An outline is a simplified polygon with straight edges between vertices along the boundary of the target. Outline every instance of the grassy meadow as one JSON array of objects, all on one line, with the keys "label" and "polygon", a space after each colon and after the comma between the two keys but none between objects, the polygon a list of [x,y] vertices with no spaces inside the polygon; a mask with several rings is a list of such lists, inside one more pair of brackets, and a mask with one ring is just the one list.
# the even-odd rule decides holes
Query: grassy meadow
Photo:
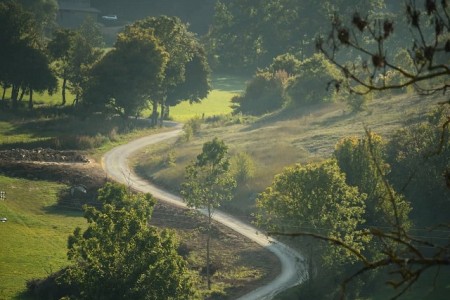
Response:
[{"label": "grassy meadow", "polygon": [[[271,184],[274,176],[282,171],[284,167],[299,163],[305,163],[319,161],[330,156],[334,149],[336,143],[342,138],[348,136],[360,136],[364,134],[364,125],[387,140],[397,130],[407,123],[424,117],[438,100],[433,98],[426,98],[405,94],[375,99],[369,103],[364,111],[356,113],[352,112],[342,103],[296,108],[289,108],[263,117],[248,123],[240,123],[224,127],[213,124],[205,123],[198,135],[188,141],[182,138],[147,148],[135,159],[134,163],[138,171],[159,184],[173,190],[177,191],[183,179],[184,167],[199,154],[204,143],[216,137],[223,139],[229,148],[229,154],[232,156],[240,152],[245,152],[251,157],[255,166],[255,172],[254,177],[238,190],[238,195],[235,200],[227,205],[232,212],[247,217],[252,213],[255,196]],[[167,165],[168,158],[173,162]]]},{"label": "grassy meadow", "polygon": [[56,201],[58,192],[68,187],[61,184],[50,182],[5,177],[0,175],[0,190],[6,192],[6,200],[0,200],[0,217],[7,217],[8,221],[0,224],[0,239],[2,244],[0,254],[0,299],[21,299],[20,292],[24,290],[26,281],[30,279],[44,277],[57,270],[67,264],[66,249],[68,235],[78,226],[85,227],[85,221],[80,212],[67,211],[55,208]]}]

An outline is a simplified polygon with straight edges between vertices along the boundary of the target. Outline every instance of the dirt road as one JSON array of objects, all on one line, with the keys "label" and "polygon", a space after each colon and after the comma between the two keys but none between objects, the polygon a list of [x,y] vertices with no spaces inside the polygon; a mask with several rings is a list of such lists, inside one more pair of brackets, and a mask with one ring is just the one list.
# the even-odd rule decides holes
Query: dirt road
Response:
[{"label": "dirt road", "polygon": [[[272,299],[274,295],[286,289],[303,281],[307,278],[306,266],[303,257],[297,252],[285,245],[271,238],[266,236],[254,227],[240,221],[229,215],[216,210],[213,219],[225,225],[271,251],[279,258],[281,265],[282,272],[271,282],[239,298],[248,300],[255,299]],[[109,177],[142,192],[147,192],[152,194],[156,198],[167,203],[177,206],[186,208],[186,205],[179,196],[172,194],[153,185],[136,175],[130,168],[128,164],[128,159],[133,153],[146,146],[177,137],[183,131],[180,124],[169,123],[173,130],[141,138],[124,145],[117,147],[106,153],[102,160],[102,165]]]}]

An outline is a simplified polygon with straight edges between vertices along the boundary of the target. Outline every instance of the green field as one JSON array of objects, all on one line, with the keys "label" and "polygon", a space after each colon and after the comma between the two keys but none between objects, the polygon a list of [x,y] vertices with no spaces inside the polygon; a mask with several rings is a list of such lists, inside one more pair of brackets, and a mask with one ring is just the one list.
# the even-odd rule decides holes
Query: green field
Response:
[{"label": "green field", "polygon": [[50,182],[11,178],[0,175],[0,190],[6,192],[6,200],[0,200],[0,217],[7,217],[8,221],[0,224],[0,238],[1,242],[0,261],[0,299],[11,299],[17,296],[20,291],[24,290],[25,284],[27,280],[46,276],[67,264],[66,249],[68,236],[76,226],[84,226],[85,220],[80,213],[55,209],[56,197],[59,191],[68,187],[63,185]]}]

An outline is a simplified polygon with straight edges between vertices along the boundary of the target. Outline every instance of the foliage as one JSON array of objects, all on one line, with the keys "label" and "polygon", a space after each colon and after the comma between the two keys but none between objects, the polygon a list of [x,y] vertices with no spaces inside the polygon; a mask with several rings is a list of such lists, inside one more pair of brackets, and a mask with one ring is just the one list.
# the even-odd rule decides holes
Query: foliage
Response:
[{"label": "foliage", "polygon": [[[391,203],[382,180],[382,176],[386,176],[389,172],[390,168],[385,161],[386,159],[386,144],[378,134],[370,133],[370,137],[359,138],[353,137],[347,137],[338,142],[335,149],[334,154],[340,169],[346,174],[346,181],[348,185],[358,187],[359,191],[367,195],[366,204],[367,209],[364,216],[369,226],[374,227],[383,227],[396,225],[396,217],[399,218],[400,225],[406,230],[410,227],[410,223],[408,215],[411,210],[409,203],[397,195],[395,198],[395,205],[398,212],[396,216],[394,213],[395,209]],[[381,169],[382,175],[378,171],[377,166]]]},{"label": "foliage", "polygon": [[153,30],[134,27],[119,35],[114,49],[108,52],[91,70],[91,78],[87,84],[87,88],[83,96],[84,104],[89,107],[104,111],[109,108],[125,118],[136,115],[148,105],[148,94],[159,86],[164,77],[164,72],[168,59],[168,55],[160,45],[159,41],[154,35]]},{"label": "foliage", "polygon": [[[406,126],[395,133],[388,146],[389,162],[392,166],[392,171],[389,175],[390,180],[397,190],[402,191],[411,202],[414,208],[412,214],[417,223],[423,226],[429,226],[435,223],[444,222],[448,221],[448,212],[450,200],[450,192],[448,188],[448,183],[443,178],[450,166],[450,146],[448,134],[448,130],[443,129],[442,125],[449,113],[449,107],[439,107],[432,112],[425,121],[415,124]],[[432,200],[433,209],[429,209],[431,198]]]},{"label": "foliage", "polygon": [[283,71],[287,72],[287,74],[291,75],[295,75],[299,74],[301,70],[301,64],[303,63],[292,54],[288,53],[277,56],[277,57],[274,58],[272,62],[268,68],[271,72]]},{"label": "foliage", "polygon": [[221,70],[234,71],[251,70],[268,66],[274,57],[286,53],[300,53],[304,56],[312,55],[314,50],[311,46],[311,38],[320,30],[326,28],[326,22],[333,11],[339,10],[343,12],[352,11],[358,7],[368,11],[372,8],[381,5],[383,1],[370,1],[366,0],[357,2],[345,0],[333,1],[289,0],[261,0],[255,1],[230,0],[216,2],[214,21],[207,35],[207,48],[212,62]]},{"label": "foliage", "polygon": [[297,75],[290,79],[287,89],[287,92],[290,97],[292,102],[298,104],[308,104],[326,102],[332,102],[336,97],[334,90],[326,87],[323,83],[338,80],[340,75],[338,69],[333,65],[321,54],[316,54],[302,61],[299,66],[299,72],[294,75]]},{"label": "foliage", "polygon": [[56,89],[56,78],[50,70],[48,66],[48,62],[46,57],[39,48],[39,34],[35,21],[30,13],[25,11],[19,4],[11,1],[0,2],[0,45],[0,64],[2,67],[0,71],[0,81],[3,86],[12,86],[12,95],[11,99],[13,108],[18,108],[18,103],[19,89],[30,91],[30,106],[32,106],[32,93],[33,89],[40,91],[48,90],[50,93]]},{"label": "foliage", "polygon": [[268,71],[259,71],[247,84],[246,89],[243,95],[236,96],[232,98],[234,113],[240,113],[252,115],[259,115],[273,111],[282,107],[282,106],[286,101],[285,90],[285,86],[287,78],[287,73],[283,71],[279,71],[275,73],[272,73]]},{"label": "foliage", "polygon": [[238,185],[241,185],[245,183],[250,179],[254,177],[255,169],[254,161],[252,159],[250,155],[244,152],[239,152],[231,158],[231,172],[234,178]]},{"label": "foliage", "polygon": [[192,136],[198,135],[200,128],[201,130],[201,125],[203,122],[203,120],[199,117],[196,117],[192,118],[185,123],[183,127],[184,133],[184,137],[186,141],[189,141]]},{"label": "foliage", "polygon": [[203,49],[193,34],[189,32],[187,26],[181,22],[179,18],[173,17],[161,16],[159,17],[151,17],[135,22],[133,25],[126,27],[125,32],[133,30],[133,28],[148,29],[152,29],[160,45],[169,56],[166,67],[161,81],[148,92],[153,107],[152,118],[153,125],[156,125],[158,113],[157,109],[159,103],[161,106],[161,124],[166,115],[166,105],[171,106],[175,105],[181,101],[187,99],[191,102],[197,102],[206,97],[210,89],[209,76],[209,69]]},{"label": "foliage", "polygon": [[[320,233],[330,238],[348,243],[357,251],[363,250],[366,240],[360,227],[364,222],[363,216],[365,209],[365,203],[366,195],[360,193],[356,187],[352,187],[346,184],[345,177],[334,160],[329,160],[320,164],[298,165],[291,167],[285,168],[283,172],[275,177],[274,181],[270,187],[257,198],[257,224],[265,227],[271,232],[275,231],[287,233],[302,230],[315,233]],[[322,259],[329,267],[336,263],[354,260],[352,253],[345,249],[330,247],[322,251]],[[318,246],[315,251],[320,251]]]},{"label": "foliage", "polygon": [[231,200],[233,190],[236,184],[229,171],[229,161],[227,155],[227,147],[224,142],[214,137],[213,141],[207,142],[203,145],[202,153],[197,156],[197,160],[186,167],[185,180],[181,187],[181,195],[189,207],[200,208],[205,208],[208,221],[207,231],[208,233],[207,246],[206,272],[208,284],[208,289],[211,289],[210,268],[210,246],[212,217],[215,209],[220,206],[222,202]]},{"label": "foliage", "polygon": [[130,194],[124,186],[107,183],[99,192],[98,198],[103,204],[102,208],[87,207],[84,213],[89,225],[84,232],[78,227],[69,238],[68,245],[68,257],[73,263],[62,277],[63,281],[79,288],[77,297],[84,299],[159,299],[163,298],[172,299],[184,299],[194,297],[195,293],[185,262],[176,252],[177,245],[173,233],[167,230],[159,231],[154,227],[148,225],[154,203],[153,198],[148,194]]},{"label": "foliage", "polygon": [[[406,9],[403,17],[410,29],[411,38],[408,42],[406,59],[399,59],[395,52],[406,46],[395,46],[391,43],[395,30],[394,19],[387,17],[383,18],[369,18],[356,11],[351,18],[351,25],[346,25],[337,14],[332,21],[332,30],[326,38],[320,37],[316,43],[319,50],[335,65],[341,70],[346,79],[335,82],[339,86],[341,85],[353,92],[363,94],[373,91],[377,91],[402,88],[413,85],[420,92],[431,92],[448,88],[448,77],[450,73],[447,62],[450,49],[450,42],[448,38],[450,26],[449,7],[446,1],[425,1],[422,9],[417,6],[415,1],[410,0],[405,3]],[[348,56],[341,55],[343,49],[348,52],[354,52],[363,59],[347,61]],[[397,41],[403,38],[396,37]]]}]

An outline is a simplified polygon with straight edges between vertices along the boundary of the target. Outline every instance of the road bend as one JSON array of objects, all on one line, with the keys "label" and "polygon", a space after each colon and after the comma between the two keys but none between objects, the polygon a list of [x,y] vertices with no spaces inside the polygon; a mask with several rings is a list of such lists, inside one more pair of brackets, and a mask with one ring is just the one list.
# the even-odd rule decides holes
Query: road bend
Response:
[{"label": "road bend", "polygon": [[[239,298],[239,300],[250,300],[271,299],[277,294],[306,280],[308,275],[305,260],[303,256],[293,249],[282,243],[272,238],[267,236],[256,228],[235,218],[229,214],[216,210],[213,216],[214,220],[224,225],[255,242],[270,251],[277,256],[281,264],[281,273],[272,281],[254,290]],[[170,131],[147,136],[133,141],[127,144],[116,147],[105,154],[102,159],[102,165],[108,176],[108,177],[144,193],[150,193],[157,199],[178,207],[187,208],[187,206],[180,197],[176,195],[161,189],[135,174],[129,164],[129,159],[134,153],[147,146],[171,139],[175,138],[182,133],[182,125],[177,123],[167,122],[167,126],[172,127]],[[201,212],[206,215],[205,211],[199,210]]]}]

